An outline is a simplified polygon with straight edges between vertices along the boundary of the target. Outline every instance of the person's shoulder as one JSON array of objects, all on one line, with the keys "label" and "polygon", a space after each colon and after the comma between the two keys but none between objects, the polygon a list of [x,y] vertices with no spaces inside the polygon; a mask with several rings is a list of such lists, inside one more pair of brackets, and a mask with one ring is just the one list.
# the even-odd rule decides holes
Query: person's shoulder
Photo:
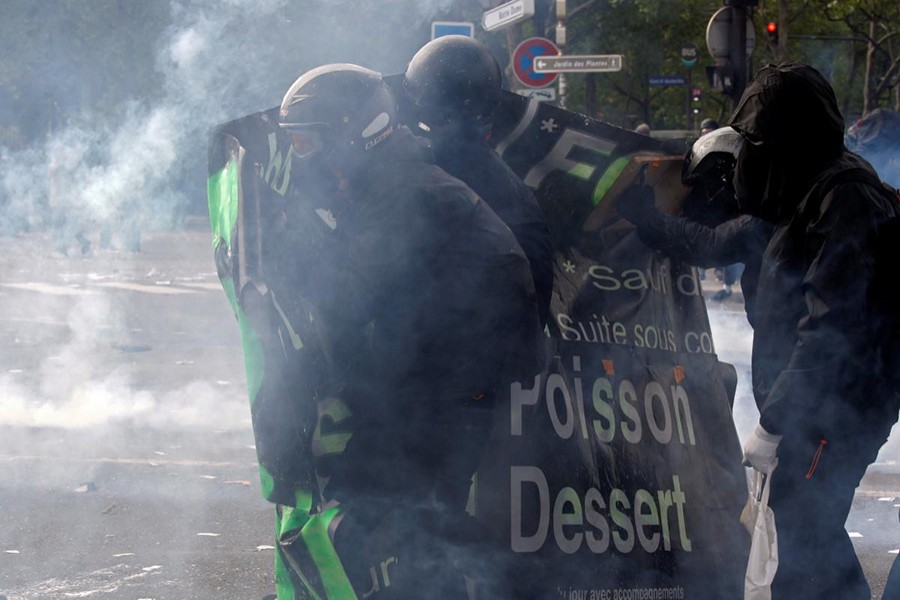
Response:
[{"label": "person's shoulder", "polygon": [[497,202],[501,204],[510,204],[527,212],[532,205],[536,210],[537,204],[534,192],[497,152],[486,144],[481,144],[483,150],[479,156],[483,162],[481,168],[486,174],[486,179],[490,182],[486,189],[490,194],[490,198],[484,198],[488,203]]},{"label": "person's shoulder", "polygon": [[406,190],[413,195],[417,210],[424,211],[435,219],[447,222],[462,218],[473,210],[481,198],[465,182],[433,164],[422,164],[413,181],[407,182]]},{"label": "person's shoulder", "polygon": [[856,154],[845,152],[842,156],[834,161],[824,169],[816,179],[809,200],[815,200],[814,207],[818,207],[818,212],[822,214],[837,212],[849,216],[856,213],[865,213],[871,210],[882,210],[889,207],[894,200],[891,188],[882,182],[870,164]]}]

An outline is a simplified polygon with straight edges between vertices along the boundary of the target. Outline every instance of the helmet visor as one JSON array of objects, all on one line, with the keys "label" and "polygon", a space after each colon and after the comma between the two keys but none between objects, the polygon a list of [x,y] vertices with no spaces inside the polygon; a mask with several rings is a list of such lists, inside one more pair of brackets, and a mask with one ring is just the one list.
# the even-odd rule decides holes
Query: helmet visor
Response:
[{"label": "helmet visor", "polygon": [[314,129],[306,128],[299,128],[295,129],[289,128],[285,128],[291,139],[291,144],[294,155],[301,159],[308,159],[320,153],[324,147],[324,140],[321,132]]}]

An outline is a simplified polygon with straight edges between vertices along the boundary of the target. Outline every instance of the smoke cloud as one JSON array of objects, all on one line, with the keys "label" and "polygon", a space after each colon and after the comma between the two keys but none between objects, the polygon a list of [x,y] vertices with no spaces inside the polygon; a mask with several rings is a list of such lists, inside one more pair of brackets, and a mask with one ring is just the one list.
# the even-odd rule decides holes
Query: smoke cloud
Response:
[{"label": "smoke cloud", "polygon": [[[140,235],[180,226],[186,214],[205,215],[206,139],[210,126],[277,104],[291,81],[307,69],[325,62],[352,61],[387,72],[398,72],[428,34],[427,22],[451,7],[449,0],[413,1],[396,0],[373,7],[347,1],[291,3],[286,0],[173,1],[169,6],[168,22],[155,24],[159,29],[152,56],[135,56],[134,71],[155,73],[156,79],[120,98],[111,112],[87,105],[65,111],[63,123],[27,147],[1,147],[0,192],[4,205],[0,215],[0,234],[53,232],[35,251],[45,256],[54,249],[77,255],[81,237],[89,239],[96,250],[98,234],[111,236],[115,248],[138,250]],[[49,348],[40,365],[40,380],[23,382],[17,374],[0,376],[1,424],[73,428],[136,419],[161,426],[176,422],[183,426],[198,425],[222,389],[204,380],[175,391],[161,393],[136,388],[132,371],[121,366],[110,369],[104,364],[102,332],[121,324],[121,317],[103,294],[80,297],[67,315],[53,317],[69,327],[65,346]],[[234,426],[246,426],[246,399],[238,409],[227,414],[225,421]],[[86,67],[77,81],[86,88],[97,84],[98,80]],[[412,26],[402,30],[371,26],[380,19],[384,23],[404,22]],[[23,252],[9,258],[13,265],[26,265],[34,258]],[[142,23],[119,23],[122,28],[142,27]],[[39,105],[37,85],[33,105]],[[184,396],[176,402],[170,395]]]},{"label": "smoke cloud", "polygon": [[[751,359],[753,339],[753,331],[747,321],[743,311],[735,311],[710,309],[709,316],[717,354],[720,360],[733,364],[738,372],[738,381],[733,411],[735,425],[742,444],[746,441],[758,423],[759,413],[753,395],[751,381]],[[900,425],[895,425],[888,441],[882,448],[876,460],[876,464],[900,465]]]}]

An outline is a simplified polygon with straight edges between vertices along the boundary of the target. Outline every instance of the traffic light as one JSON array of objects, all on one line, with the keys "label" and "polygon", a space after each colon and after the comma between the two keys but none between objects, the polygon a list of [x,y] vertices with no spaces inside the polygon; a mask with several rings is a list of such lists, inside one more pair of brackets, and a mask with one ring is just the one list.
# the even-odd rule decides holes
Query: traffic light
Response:
[{"label": "traffic light", "polygon": [[701,88],[697,87],[693,87],[691,90],[692,106],[692,110],[693,114],[699,114],[700,110],[700,104],[701,100],[702,92]]},{"label": "traffic light", "polygon": [[769,21],[766,26],[766,30],[768,38],[770,45],[774,46],[778,46],[778,24],[774,21]]}]

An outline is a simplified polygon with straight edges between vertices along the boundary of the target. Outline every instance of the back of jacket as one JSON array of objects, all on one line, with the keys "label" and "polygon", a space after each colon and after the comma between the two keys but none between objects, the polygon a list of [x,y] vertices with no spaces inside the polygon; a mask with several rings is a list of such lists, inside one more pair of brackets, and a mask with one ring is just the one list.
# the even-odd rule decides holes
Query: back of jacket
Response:
[{"label": "back of jacket", "polygon": [[862,414],[890,400],[891,394],[885,388],[884,365],[876,358],[885,340],[878,331],[880,309],[871,302],[877,271],[883,268],[876,260],[879,234],[884,224],[900,214],[900,206],[888,187],[880,183],[868,163],[847,151],[819,174],[789,221],[777,228],[765,253],[759,282],[753,353],[754,394],[761,411],[761,423],[769,432],[780,432],[797,425],[819,426],[840,423],[842,414]]},{"label": "back of jacket", "polygon": [[437,164],[451,175],[460,179],[481,197],[512,231],[529,261],[537,295],[541,322],[546,324],[553,287],[554,274],[552,245],[549,231],[540,208],[531,190],[487,144],[474,140],[464,141],[443,141],[434,145]]},{"label": "back of jacket", "polygon": [[337,218],[336,232],[344,239],[342,256],[332,257],[321,268],[319,292],[327,301],[326,317],[337,334],[335,350],[357,375],[394,394],[462,395],[482,393],[512,378],[531,377],[540,369],[540,334],[534,288],[526,257],[508,228],[472,190],[431,163],[429,152],[402,128],[355,187],[353,205]]}]

